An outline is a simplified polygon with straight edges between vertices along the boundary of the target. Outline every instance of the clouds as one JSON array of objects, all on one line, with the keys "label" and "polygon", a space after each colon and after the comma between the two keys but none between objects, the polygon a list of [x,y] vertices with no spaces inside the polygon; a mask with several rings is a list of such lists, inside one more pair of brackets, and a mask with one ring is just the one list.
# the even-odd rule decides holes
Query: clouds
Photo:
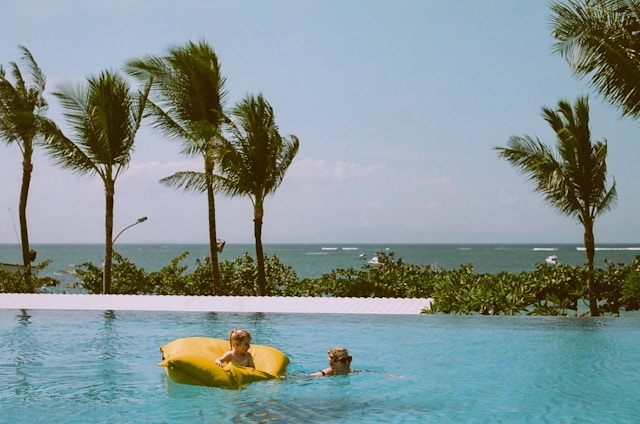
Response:
[{"label": "clouds", "polygon": [[[540,108],[590,92],[588,86],[574,78],[564,62],[552,54],[548,23],[548,7],[542,2],[514,2],[510,0],[437,2],[407,0],[399,3],[332,0],[316,2],[233,0],[167,2],[141,1],[96,2],[33,0],[7,3],[0,49],[0,63],[19,60],[18,43],[30,49],[48,78],[49,116],[65,129],[58,101],[50,94],[61,81],[80,82],[108,67],[118,68],[128,59],[147,54],[161,54],[169,46],[202,39],[211,43],[220,58],[231,105],[248,93],[262,92],[273,106],[281,133],[298,135],[301,149],[276,193],[265,200],[264,242],[487,242],[580,241],[581,232],[572,221],[556,214],[518,173],[498,157],[492,147],[505,145],[510,135],[533,135],[550,144],[555,139],[540,116]],[[164,187],[157,181],[178,171],[202,170],[201,160],[180,155],[181,143],[164,138],[145,123],[138,134],[131,164],[116,184],[115,229],[124,227],[142,215],[150,218],[118,242],[207,242],[207,209],[205,195]],[[101,181],[96,176],[80,176],[55,167],[43,153],[37,153],[28,210],[33,242],[101,242],[104,237],[104,195]],[[634,218],[640,207],[635,161],[640,153],[637,123],[623,119],[596,95],[591,95],[592,134],[609,139],[609,171],[618,181],[619,205],[597,225],[603,241],[632,240],[640,237],[640,221]],[[253,241],[252,206],[249,200],[219,197],[215,197],[219,232],[229,243]],[[0,147],[0,206],[17,210],[22,160],[16,146]],[[0,242],[16,242],[9,216],[0,221]]]},{"label": "clouds", "polygon": [[331,163],[323,159],[316,159],[305,158],[294,161],[287,173],[287,179],[292,179],[290,184],[295,185],[315,184],[319,185],[323,184],[363,182],[381,175],[384,170],[384,166],[379,164],[369,165],[339,161]]}]

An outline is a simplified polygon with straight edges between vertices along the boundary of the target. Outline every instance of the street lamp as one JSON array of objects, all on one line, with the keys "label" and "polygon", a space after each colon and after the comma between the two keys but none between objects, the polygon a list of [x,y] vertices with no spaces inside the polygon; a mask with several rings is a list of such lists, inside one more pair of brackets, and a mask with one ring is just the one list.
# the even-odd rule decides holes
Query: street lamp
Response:
[{"label": "street lamp", "polygon": [[[120,235],[130,228],[147,220],[149,218],[145,216],[144,217],[138,218],[137,221],[132,224],[129,225],[124,228],[113,238],[112,242],[112,246],[113,246]],[[104,267],[106,263],[106,257],[103,263],[103,295],[106,291],[106,273],[104,269]]]},{"label": "street lamp", "polygon": [[149,218],[145,216],[140,218],[137,221],[130,225],[122,229],[114,238],[112,242],[112,244],[115,244],[116,241],[121,234],[128,229],[134,226],[147,220]]}]

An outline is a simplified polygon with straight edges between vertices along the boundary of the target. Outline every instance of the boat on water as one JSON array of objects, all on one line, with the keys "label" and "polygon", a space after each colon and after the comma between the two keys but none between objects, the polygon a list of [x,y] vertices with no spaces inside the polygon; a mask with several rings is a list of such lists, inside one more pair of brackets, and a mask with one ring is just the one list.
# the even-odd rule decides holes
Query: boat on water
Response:
[{"label": "boat on water", "polygon": [[545,263],[548,265],[557,265],[558,263],[558,256],[556,255],[550,255],[545,259]]},{"label": "boat on water", "polygon": [[370,264],[375,265],[379,265],[380,263],[378,256],[374,256],[370,259],[369,259],[367,263]]}]

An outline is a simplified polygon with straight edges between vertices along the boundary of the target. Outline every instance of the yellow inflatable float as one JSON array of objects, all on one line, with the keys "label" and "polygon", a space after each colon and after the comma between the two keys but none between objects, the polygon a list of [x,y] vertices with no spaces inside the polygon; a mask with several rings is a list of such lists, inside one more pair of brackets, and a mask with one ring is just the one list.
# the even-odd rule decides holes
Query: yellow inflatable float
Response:
[{"label": "yellow inflatable float", "polygon": [[279,350],[269,346],[252,344],[250,349],[256,368],[249,368],[227,363],[224,368],[219,367],[214,361],[230,349],[229,340],[200,337],[189,337],[175,340],[160,348],[163,360],[157,365],[165,367],[167,374],[175,383],[234,389],[238,389],[252,382],[277,378],[284,375],[289,361],[288,357]]}]

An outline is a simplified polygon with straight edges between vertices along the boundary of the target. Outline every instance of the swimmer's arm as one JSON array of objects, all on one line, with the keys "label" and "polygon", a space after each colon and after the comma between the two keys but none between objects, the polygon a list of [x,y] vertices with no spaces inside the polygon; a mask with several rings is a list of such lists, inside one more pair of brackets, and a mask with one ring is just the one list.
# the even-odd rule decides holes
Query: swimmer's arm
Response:
[{"label": "swimmer's arm", "polygon": [[247,366],[247,367],[254,368],[255,370],[255,365],[251,353],[247,352],[248,359]]},{"label": "swimmer's arm", "polygon": [[215,362],[218,366],[223,367],[225,363],[229,361],[232,355],[232,353],[233,352],[229,351],[219,358],[215,360]]},{"label": "swimmer's arm", "polygon": [[332,368],[326,368],[326,369],[312,373],[311,372],[310,376],[323,376],[332,375],[334,372]]}]

